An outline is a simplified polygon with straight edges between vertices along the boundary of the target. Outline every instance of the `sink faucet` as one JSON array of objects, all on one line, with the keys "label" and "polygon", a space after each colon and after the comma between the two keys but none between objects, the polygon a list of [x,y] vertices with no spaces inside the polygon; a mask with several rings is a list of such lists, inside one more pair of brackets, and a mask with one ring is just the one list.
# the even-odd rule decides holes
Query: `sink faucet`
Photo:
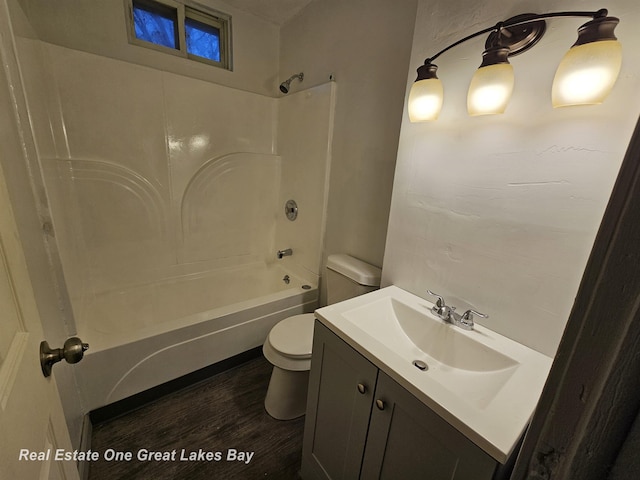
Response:
[{"label": "sink faucet", "polygon": [[488,315],[476,311],[472,309],[467,310],[461,315],[455,312],[456,307],[446,305],[445,301],[443,297],[429,290],[426,291],[431,295],[437,297],[436,303],[431,309],[434,314],[446,322],[457,326],[466,330],[474,330],[474,320],[473,322],[474,314],[482,318],[488,318]]},{"label": "sink faucet", "polygon": [[294,253],[293,252],[291,248],[289,248],[282,250],[278,250],[277,254],[277,258],[280,259],[281,259],[286,256],[290,256]]}]

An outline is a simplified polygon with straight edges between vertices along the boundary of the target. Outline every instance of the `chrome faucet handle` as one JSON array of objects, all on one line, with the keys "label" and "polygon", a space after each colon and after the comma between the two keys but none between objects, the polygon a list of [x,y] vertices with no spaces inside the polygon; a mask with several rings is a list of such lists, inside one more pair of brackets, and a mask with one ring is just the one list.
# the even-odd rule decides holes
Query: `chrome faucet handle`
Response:
[{"label": "chrome faucet handle", "polygon": [[488,318],[489,316],[485,314],[476,311],[472,309],[469,309],[462,314],[459,321],[464,325],[473,327],[474,323],[473,319],[474,315],[475,315],[482,318]]},{"label": "chrome faucet handle", "polygon": [[428,294],[429,294],[438,298],[437,299],[435,305],[439,308],[446,306],[445,301],[443,297],[435,293],[430,290],[427,290]]},{"label": "chrome faucet handle", "polygon": [[452,313],[455,309],[454,307],[447,306],[443,297],[429,290],[426,291],[432,295],[437,297],[436,304],[431,308],[432,312],[440,318],[446,321],[451,321]]}]

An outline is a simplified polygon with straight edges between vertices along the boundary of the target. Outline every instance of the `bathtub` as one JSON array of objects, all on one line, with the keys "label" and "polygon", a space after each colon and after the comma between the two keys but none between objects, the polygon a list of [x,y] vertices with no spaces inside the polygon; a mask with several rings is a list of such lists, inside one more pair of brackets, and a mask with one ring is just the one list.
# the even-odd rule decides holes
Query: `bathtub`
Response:
[{"label": "bathtub", "polygon": [[258,263],[221,269],[214,272],[194,274],[150,284],[140,285],[121,291],[107,291],[97,296],[82,315],[91,315],[91,321],[79,322],[78,335],[91,346],[83,360],[76,367],[85,409],[93,410],[125,398],[251,349],[262,344],[272,326],[282,319],[295,314],[312,312],[318,305],[317,278],[312,282],[283,267],[283,263],[272,264]]}]

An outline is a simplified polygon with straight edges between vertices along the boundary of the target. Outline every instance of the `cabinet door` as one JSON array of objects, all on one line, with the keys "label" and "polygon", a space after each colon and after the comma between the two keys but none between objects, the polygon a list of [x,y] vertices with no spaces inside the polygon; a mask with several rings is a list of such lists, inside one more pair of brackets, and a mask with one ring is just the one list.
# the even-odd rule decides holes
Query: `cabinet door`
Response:
[{"label": "cabinet door", "polygon": [[305,480],[316,479],[358,479],[362,461],[378,369],[316,320],[314,338],[303,446],[302,475]]},{"label": "cabinet door", "polygon": [[[491,479],[498,463],[402,387],[381,371],[378,378],[366,450],[362,470],[361,479],[446,480],[478,480]],[[378,405],[378,400],[382,401],[383,405]]]}]

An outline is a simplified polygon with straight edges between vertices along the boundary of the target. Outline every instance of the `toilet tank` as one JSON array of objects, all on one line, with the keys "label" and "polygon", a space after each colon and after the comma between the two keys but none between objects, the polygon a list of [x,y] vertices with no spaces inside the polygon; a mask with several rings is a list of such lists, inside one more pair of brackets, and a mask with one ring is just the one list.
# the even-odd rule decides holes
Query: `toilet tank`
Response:
[{"label": "toilet tank", "polygon": [[380,288],[381,269],[355,258],[345,254],[333,254],[328,257],[326,268],[327,268],[327,300],[330,305]]}]

